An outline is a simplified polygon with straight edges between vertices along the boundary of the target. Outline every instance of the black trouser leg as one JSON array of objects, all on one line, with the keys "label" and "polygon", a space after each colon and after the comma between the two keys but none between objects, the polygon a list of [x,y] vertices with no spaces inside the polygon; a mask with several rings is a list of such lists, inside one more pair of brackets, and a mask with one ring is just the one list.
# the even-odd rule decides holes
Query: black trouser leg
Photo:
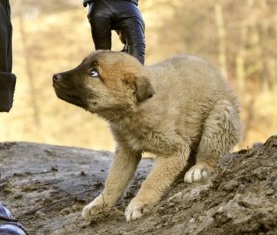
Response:
[{"label": "black trouser leg", "polygon": [[95,45],[95,49],[97,50],[102,49],[107,50],[111,50],[111,23],[109,18],[105,17],[105,15],[103,15],[103,17],[100,16],[90,21],[92,33],[93,40]]},{"label": "black trouser leg", "polygon": [[89,10],[88,17],[91,27],[92,37],[95,45],[95,49],[97,50],[102,49],[107,50],[111,50],[111,24],[112,26],[111,18],[112,16],[110,10],[106,8],[106,6],[101,2],[96,2],[98,3],[91,2],[89,6]]},{"label": "black trouser leg", "polygon": [[126,41],[127,48],[126,52],[131,55],[138,59],[142,64],[144,64],[145,50],[145,44],[144,33],[143,29],[139,23],[134,20],[130,20],[125,23],[121,25],[121,32],[123,36],[123,37]]},{"label": "black trouser leg", "polygon": [[0,3],[0,112],[9,112],[12,106],[13,102],[13,96],[15,87],[16,79],[15,75],[11,73],[12,67],[12,27],[10,17],[10,7],[9,0],[1,0]]}]

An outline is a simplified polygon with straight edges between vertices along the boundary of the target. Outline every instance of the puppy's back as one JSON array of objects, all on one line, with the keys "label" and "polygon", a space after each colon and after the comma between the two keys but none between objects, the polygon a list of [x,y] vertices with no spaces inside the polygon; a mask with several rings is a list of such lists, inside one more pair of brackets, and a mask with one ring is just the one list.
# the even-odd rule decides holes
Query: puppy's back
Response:
[{"label": "puppy's back", "polygon": [[225,98],[231,101],[237,107],[237,99],[232,90],[217,68],[216,68],[210,63],[201,57],[190,55],[178,55],[157,64],[151,66],[145,67],[146,72],[156,92],[166,96],[169,98],[170,94],[179,95],[187,100],[193,100],[193,102],[197,102],[197,100],[216,100]]}]

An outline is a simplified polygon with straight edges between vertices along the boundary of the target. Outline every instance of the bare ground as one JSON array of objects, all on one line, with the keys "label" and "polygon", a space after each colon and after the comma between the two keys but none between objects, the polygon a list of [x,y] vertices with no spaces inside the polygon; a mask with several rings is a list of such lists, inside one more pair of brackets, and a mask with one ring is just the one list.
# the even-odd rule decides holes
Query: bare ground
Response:
[{"label": "bare ground", "polygon": [[148,215],[137,221],[130,223],[125,222],[124,210],[151,168],[153,160],[143,159],[137,174],[126,193],[125,197],[116,207],[96,216],[92,222],[88,223],[81,218],[80,214],[83,207],[101,192],[113,154],[109,152],[99,152],[85,149],[21,142],[12,142],[0,143],[0,165],[1,169],[0,188],[0,201],[10,209],[31,234],[55,234],[60,235],[67,234],[93,235],[102,234],[122,234],[126,235],[157,234],[161,235],[176,234],[228,235],[235,234],[277,234],[277,136],[273,136],[264,143],[253,148],[234,153],[232,159],[228,164],[222,165],[218,173],[208,180],[192,184],[186,184],[181,180],[176,183],[160,203]]}]

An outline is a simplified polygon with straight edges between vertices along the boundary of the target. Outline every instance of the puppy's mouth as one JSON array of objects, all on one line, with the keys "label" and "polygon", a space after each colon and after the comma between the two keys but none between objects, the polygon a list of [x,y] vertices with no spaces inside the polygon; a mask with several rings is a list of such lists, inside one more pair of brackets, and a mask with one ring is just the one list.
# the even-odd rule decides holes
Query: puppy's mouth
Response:
[{"label": "puppy's mouth", "polygon": [[87,107],[86,101],[85,103],[80,96],[70,92],[70,89],[67,90],[69,91],[64,91],[64,90],[59,88],[58,86],[54,86],[54,87],[57,97],[67,102],[75,105],[86,109]]}]

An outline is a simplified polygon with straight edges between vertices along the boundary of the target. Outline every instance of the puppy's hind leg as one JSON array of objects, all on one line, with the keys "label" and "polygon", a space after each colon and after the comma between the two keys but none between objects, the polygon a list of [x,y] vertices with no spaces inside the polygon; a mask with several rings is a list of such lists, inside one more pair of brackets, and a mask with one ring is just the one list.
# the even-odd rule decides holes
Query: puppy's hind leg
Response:
[{"label": "puppy's hind leg", "polygon": [[238,111],[229,101],[225,100],[221,100],[216,103],[214,107],[210,113],[203,126],[203,131],[196,157],[196,164],[185,174],[184,181],[190,183],[201,179],[206,177],[210,174],[214,172],[218,166],[220,159],[226,154],[239,142],[241,134],[241,126]]},{"label": "puppy's hind leg", "polygon": [[117,148],[114,160],[110,169],[107,179],[105,183],[105,187],[102,193],[92,201],[92,202],[85,206],[82,212],[82,217],[85,219],[90,221],[93,217],[95,215],[99,213],[105,209],[114,206],[117,202],[122,196],[130,181],[134,175],[134,173],[141,158],[141,153],[136,152],[121,146]]}]

